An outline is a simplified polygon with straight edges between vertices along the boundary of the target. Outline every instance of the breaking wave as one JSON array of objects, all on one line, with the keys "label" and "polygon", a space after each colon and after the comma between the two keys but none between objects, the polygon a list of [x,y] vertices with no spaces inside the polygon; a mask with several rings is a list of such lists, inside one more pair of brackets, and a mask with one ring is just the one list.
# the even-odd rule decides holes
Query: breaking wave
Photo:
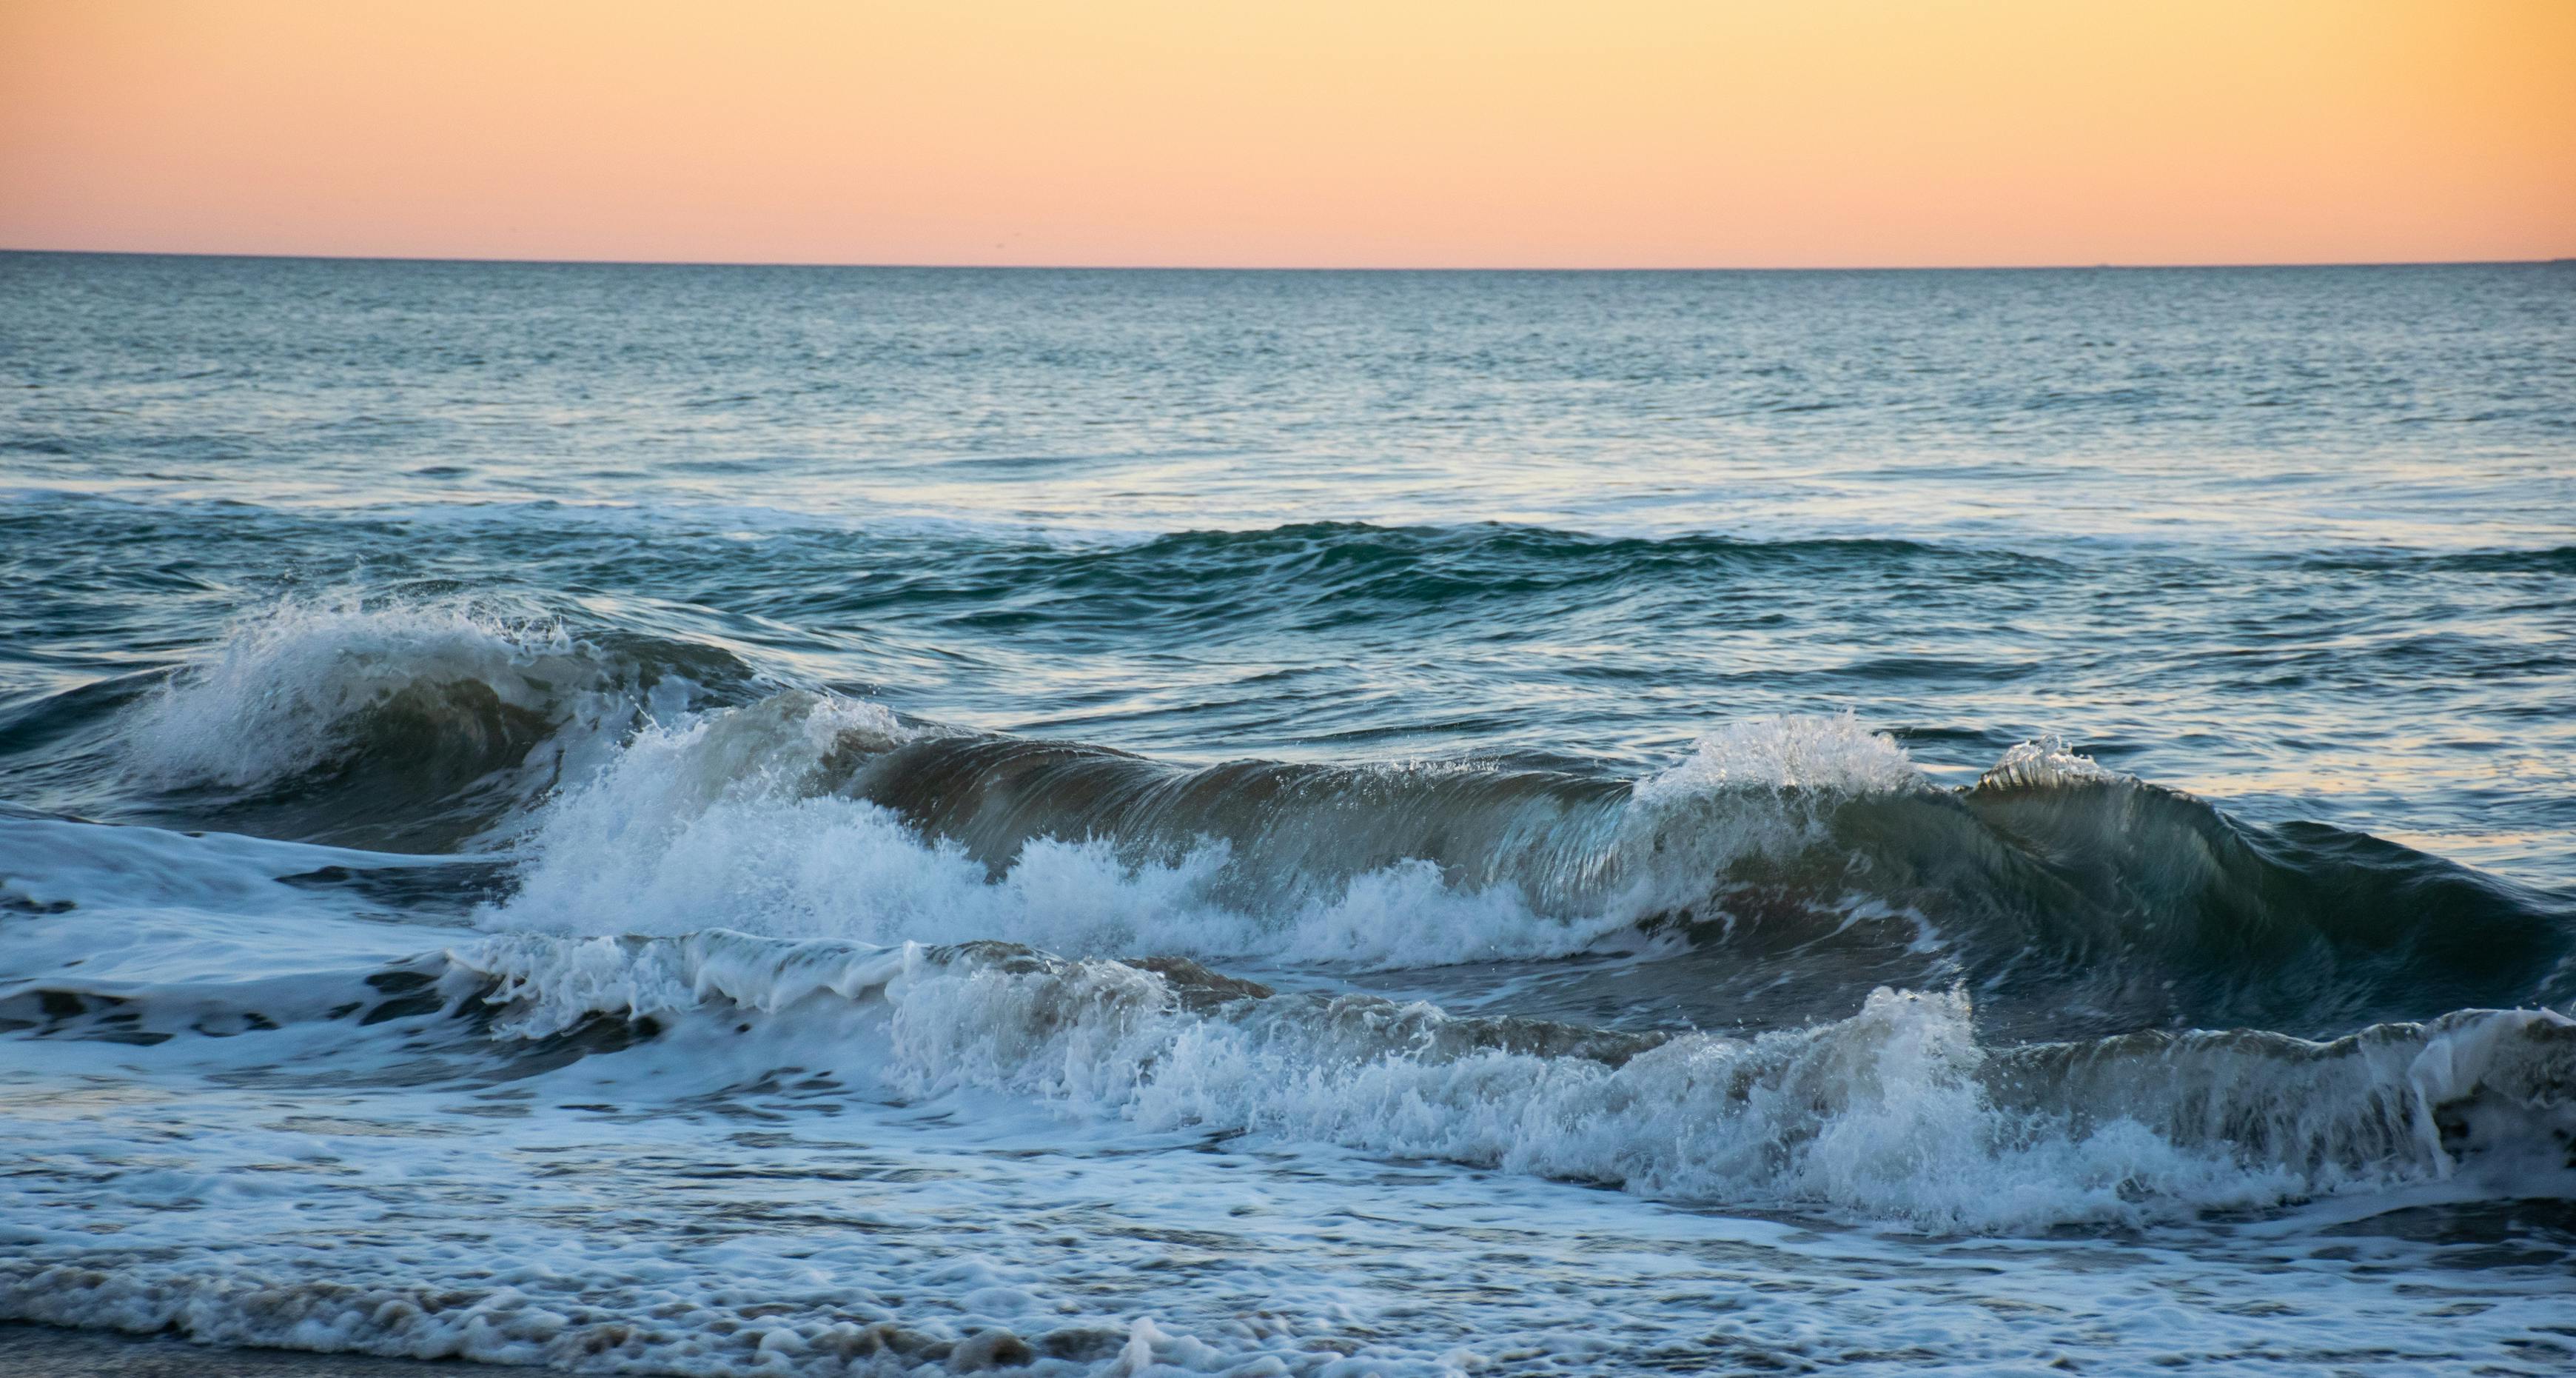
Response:
[{"label": "breaking wave", "polygon": [[237,620],[215,655],[182,668],[140,704],[124,740],[124,765],[139,782],[168,794],[214,800],[266,832],[435,848],[471,834],[558,784],[604,765],[627,733],[652,715],[678,713],[752,677],[739,661],[716,648],[630,636],[577,637],[558,619],[527,608],[449,594],[366,598],[345,591],[308,598],[285,597]]},{"label": "breaking wave", "polygon": [[1075,956],[1155,954],[1389,970],[1618,952],[1646,959],[1757,1025],[1848,1008],[1875,986],[1972,990],[1984,1021],[2032,1038],[2151,1028],[2258,1026],[2314,1035],[2463,1008],[2557,1004],[2576,994],[2576,904],[2381,840],[2317,824],[2248,825],[2195,798],[2115,773],[2052,740],[2014,746],[1968,789],[1935,786],[1896,740],[1848,714],[1721,723],[1672,766],[1636,779],[1507,761],[1318,765],[1256,760],[1182,766],[1096,745],[969,732],[902,718],[864,701],[779,686],[724,649],[634,636],[583,635],[536,613],[431,590],[410,597],[289,599],[241,621],[222,649],[130,707],[127,771],[247,832],[405,850],[474,843],[512,864],[507,893],[477,912],[485,927],[570,935],[739,931],[881,943],[1009,940]]},{"label": "breaking wave", "polygon": [[1824,973],[1851,999],[1877,984],[1968,988],[2043,1031],[2238,1024],[2316,1031],[2469,1007],[2551,1003],[2568,995],[2567,917],[2552,900],[2389,843],[2318,825],[2255,830],[2190,797],[2119,776],[2053,743],[2018,747],[1966,791],[1932,786],[1894,741],[1845,717],[1741,722],[1712,735],[1681,765],[1640,782],[1460,763],[1340,768],[1257,761],[1184,768],[1097,746],[922,729],[860,702],[793,692],[639,731],[611,766],[547,806],[530,835],[517,894],[483,914],[487,927],[573,934],[675,934],[710,927],[877,942],[1007,940],[1081,956],[1147,952],[1392,969],[1623,951],[1701,962],[1713,983],[1770,981],[1785,963]]},{"label": "breaking wave", "polygon": [[1179,958],[1069,959],[1003,943],[886,946],[711,930],[666,938],[493,935],[394,962],[204,984],[78,982],[0,1000],[0,1027],[132,1043],[264,1033],[286,1022],[345,1021],[418,1055],[421,1034],[449,1028],[502,1057],[490,1074],[453,1062],[445,1076],[509,1076],[514,1047],[553,1063],[680,1040],[665,1070],[686,1077],[713,1041],[761,1028],[766,1051],[721,1078],[782,1060],[837,1078],[843,1095],[913,1101],[992,1092],[1160,1133],[1251,1134],[1612,1186],[1655,1199],[1810,1211],[1934,1232],[2026,1233],[2066,1226],[2133,1226],[2432,1183],[2472,1198],[2576,1193],[2576,1021],[2546,1010],[2467,1010],[2316,1041],[2272,1032],[2157,1032],[2007,1045],[1980,1036],[1967,994],[1873,989],[1846,1018],[1745,1036],[1690,1030],[1622,1030],[1525,1017],[1454,1014],[1428,1002],[1270,987]]},{"label": "breaking wave", "polygon": [[1251,1132],[1609,1184],[1674,1201],[1799,1203],[1936,1230],[2017,1231],[2071,1223],[2131,1223],[2199,1211],[2261,1209],[2325,1193],[2446,1177],[2472,1163],[2508,1191],[2568,1187],[2576,1142],[2576,1021],[2541,1011],[2473,1011],[2316,1042],[2275,1034],[2148,1035],[1992,1050],[1977,1040],[1964,994],[1873,991],[1849,1019],[1742,1039],[1695,1032],[1622,1033],[1525,1019],[1453,1017],[1432,1006],[1367,996],[1281,993],[1182,961],[1070,961],[997,944],[887,949],[711,932],[667,940],[503,938],[449,953],[459,997],[499,1007],[504,1034],[552,1037],[599,1015],[672,1017],[709,1007],[784,1016],[819,999],[876,1006],[878,1043],[814,1047],[817,1066],[867,1065],[904,1095],[996,1089],[1166,1130]]}]

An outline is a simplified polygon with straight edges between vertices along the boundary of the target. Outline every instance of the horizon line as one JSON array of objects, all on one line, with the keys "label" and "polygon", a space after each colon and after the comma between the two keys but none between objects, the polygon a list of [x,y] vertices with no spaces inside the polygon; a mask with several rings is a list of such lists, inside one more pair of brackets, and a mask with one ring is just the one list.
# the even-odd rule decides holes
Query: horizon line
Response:
[{"label": "horizon line", "polygon": [[1883,264],[1815,265],[1401,265],[995,263],[804,260],[600,258],[51,248],[0,245],[0,254],[144,258],[187,258],[359,263],[455,264],[496,266],[769,268],[919,271],[1241,273],[1732,273],[2154,271],[2263,269],[2542,266],[2576,263],[2576,255],[2506,259],[2296,260],[2206,262],[2080,262],[1905,265]]}]

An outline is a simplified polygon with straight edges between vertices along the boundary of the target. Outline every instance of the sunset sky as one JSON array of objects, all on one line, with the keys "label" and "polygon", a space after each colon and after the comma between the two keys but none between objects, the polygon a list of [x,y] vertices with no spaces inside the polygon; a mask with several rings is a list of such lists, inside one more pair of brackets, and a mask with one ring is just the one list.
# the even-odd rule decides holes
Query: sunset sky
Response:
[{"label": "sunset sky", "polygon": [[0,0],[0,247],[405,256],[874,263],[1361,266],[1861,266],[2530,259],[2576,255],[2576,0],[2172,0],[2135,4],[1927,0],[1170,3],[307,3],[303,0]]}]

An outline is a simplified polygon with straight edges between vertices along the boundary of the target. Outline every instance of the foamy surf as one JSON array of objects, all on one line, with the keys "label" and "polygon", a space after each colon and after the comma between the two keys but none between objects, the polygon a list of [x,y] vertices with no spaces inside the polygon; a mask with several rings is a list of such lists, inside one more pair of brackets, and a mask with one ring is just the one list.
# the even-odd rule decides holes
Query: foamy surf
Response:
[{"label": "foamy surf", "polygon": [[[844,1373],[1024,1369],[1045,1372],[1475,1373],[1509,1355],[1581,1363],[1581,1333],[1614,1323],[1677,1346],[1703,1337],[1716,1304],[1739,1357],[1900,1372],[1920,1359],[1817,1345],[1812,1320],[1936,1326],[1941,1294],[1850,1285],[1849,1277],[1929,1266],[1975,1278],[1982,1295],[2102,1324],[2246,1266],[2203,1216],[2347,1222],[2351,1200],[2424,1210],[2566,1192],[2576,1023],[2541,1012],[2470,1013],[2318,1043],[2273,1035],[2199,1034],[1988,1048],[1962,996],[1878,991],[1848,1020],[1745,1038],[1456,1016],[1421,1003],[1262,987],[1183,960],[1071,960],[990,944],[886,947],[719,932],[629,939],[459,935],[449,947],[366,961],[303,950],[289,928],[250,932],[194,975],[183,952],[150,969],[84,971],[68,910],[30,921],[57,932],[53,970],[9,948],[45,997],[0,999],[35,1067],[87,1089],[20,1099],[7,1134],[38,1155],[3,1190],[28,1211],[75,1191],[136,1218],[113,1235],[10,1225],[0,1298],[9,1315],[227,1342],[619,1371]],[[2305,1310],[2236,1316],[2236,1341],[2282,1350],[2397,1333],[2386,1268],[2422,1246],[2361,1237],[2362,1251],[2304,1265]],[[2552,1309],[2544,1290],[2484,1290],[2471,1337],[2519,1335]],[[1146,1316],[1085,1284],[1104,1252],[1169,1275]],[[2125,1230],[2144,1252],[2115,1273],[2066,1272],[2086,1247],[2067,1227]],[[1419,1296],[1452,1295],[1471,1331],[1427,1334],[1397,1322]],[[1250,1293],[1262,1310],[1236,1324],[1154,1322]],[[1571,1217],[1557,1181],[1622,1188]],[[1474,1244],[1465,1262],[1423,1254],[1423,1230]],[[175,1133],[201,1145],[179,1172],[151,1147]],[[1746,1221],[1662,1213],[1668,1204],[1755,1210]],[[2093,1352],[2051,1330],[2015,1353]],[[2176,1340],[2226,1315],[2184,1301]],[[159,1061],[154,1084],[115,1071],[143,1054]],[[494,1183],[513,1183],[513,1212],[490,1211]]]},{"label": "foamy surf", "polygon": [[448,954],[475,999],[501,1007],[503,1032],[545,1037],[605,1014],[625,1018],[739,1010],[775,1017],[824,997],[871,1007],[882,1044],[815,1048],[817,1065],[869,1068],[892,1091],[915,1096],[975,1089],[1008,1092],[1165,1131],[1249,1132],[1609,1185],[1676,1201],[1803,1206],[1933,1230],[2016,1231],[2270,1207],[2338,1191],[2382,1189],[2449,1176],[2465,1152],[2493,1156],[2497,1191],[2565,1190],[2576,1120],[2576,1023],[2547,1012],[2490,1012],[2368,1030],[2332,1044],[2208,1036],[1991,1051],[1977,1041],[1964,996],[1878,990],[1845,1022],[1742,1039],[1703,1034],[1635,1035],[1513,1019],[1456,1019],[1427,1004],[1269,991],[1188,964],[1067,961],[1024,950],[787,944],[719,932],[658,941],[504,939]]}]

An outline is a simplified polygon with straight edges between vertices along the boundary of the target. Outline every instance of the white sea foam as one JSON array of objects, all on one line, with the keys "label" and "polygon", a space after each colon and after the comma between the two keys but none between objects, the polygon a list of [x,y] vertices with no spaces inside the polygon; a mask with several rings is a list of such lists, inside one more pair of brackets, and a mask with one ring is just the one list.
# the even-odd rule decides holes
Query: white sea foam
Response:
[{"label": "white sea foam", "polygon": [[[887,808],[830,790],[831,766],[898,746],[919,734],[873,704],[791,692],[639,730],[609,766],[547,806],[530,835],[518,894],[482,914],[485,927],[576,934],[678,934],[717,926],[782,937],[832,936],[880,944],[1005,939],[1071,955],[1176,954],[1389,968],[1542,957],[1645,943],[1638,925],[1656,916],[1709,905],[1712,882],[1743,857],[1788,855],[1822,842],[1833,805],[1856,795],[1929,788],[1891,737],[1864,730],[1854,717],[1761,719],[1712,733],[1686,762],[1639,784],[1633,813],[1604,835],[1590,873],[1562,894],[1512,879],[1511,859],[1409,858],[1351,875],[1243,874],[1246,863],[1217,838],[1173,854],[1137,855],[1114,838],[1036,835],[995,872],[952,840],[926,836]],[[1459,875],[1486,862],[1504,879],[1469,885]]]},{"label": "white sea foam", "polygon": [[1702,736],[1687,759],[1639,783],[1638,797],[1651,803],[1734,790],[1799,790],[1843,794],[1889,793],[1925,787],[1927,782],[1905,751],[1888,733],[1868,731],[1850,709],[1833,716],[1788,715],[1733,722]]},{"label": "white sea foam", "polygon": [[612,689],[600,659],[554,619],[477,600],[445,598],[371,605],[353,591],[281,599],[237,619],[213,656],[183,668],[145,709],[128,743],[128,763],[141,775],[162,783],[245,787],[289,777],[328,762],[347,747],[363,716],[408,694],[463,691],[552,722],[589,719],[591,726],[622,727],[634,705]]},{"label": "white sea foam", "polygon": [[[2541,1116],[2499,1137],[2541,1143],[2576,1124],[2564,1090],[2576,1069],[2576,1024],[2544,1012],[2485,1014],[2422,1030],[2398,1025],[2353,1044],[2184,1047],[2158,1065],[2159,1078],[2062,1076],[2036,1064],[1990,1067],[1962,995],[1877,991],[1849,1020],[1739,1039],[1699,1033],[1638,1042],[1619,1054],[1545,1049],[1546,1031],[1458,1020],[1427,1004],[1285,995],[1192,1009],[1166,976],[1121,963],[771,941],[728,932],[651,942],[504,937],[450,953],[459,972],[497,983],[487,998],[509,1009],[505,1030],[532,1037],[562,1031],[594,1012],[673,1015],[710,1005],[781,1016],[821,998],[882,1009],[882,1043],[815,1049],[826,1065],[860,1059],[907,1096],[997,1090],[1054,1104],[1077,1116],[1115,1114],[1153,1131],[1239,1131],[1621,1186],[1645,1195],[1683,1201],[1803,1205],[1937,1230],[2021,1231],[2079,1222],[2140,1222],[2210,1210],[2274,1206],[2324,1192],[2442,1178],[2455,1166],[2434,1125],[2437,1110],[2488,1098]],[[1996,1076],[2030,1095],[2016,1105],[1996,1100]]]},{"label": "white sea foam", "polygon": [[1649,1196],[1686,1201],[1804,1203],[1936,1229],[2004,1230],[2279,1201],[2301,1190],[2295,1174],[2177,1150],[2140,1125],[2115,1121],[2084,1134],[2053,1133],[1995,1112],[1975,1077],[1982,1059],[1960,998],[1881,991],[1850,1021],[1745,1040],[1686,1034],[1614,1067],[1589,1058],[1483,1049],[1452,1057],[1413,1056],[1406,1043],[1429,1044],[1447,1017],[1427,1007],[1322,1012],[1292,1004],[1230,1022],[1172,1014],[1149,973],[1092,966],[1066,978],[980,970],[897,988],[891,1025],[903,1075],[921,1088],[1000,1087],[1080,1107],[1114,1106],[1148,1127],[1239,1129],[1567,1179],[1615,1183]]},{"label": "white sea foam", "polygon": [[1990,769],[1980,775],[1979,786],[2002,788],[2043,788],[2060,785],[2113,783],[2128,778],[2075,751],[2062,737],[2052,734],[2009,747]]},{"label": "white sea foam", "polygon": [[1110,840],[1042,838],[1027,843],[998,878],[954,843],[927,839],[887,808],[816,789],[823,767],[839,753],[883,751],[911,733],[881,708],[844,699],[791,693],[638,733],[611,768],[549,805],[531,838],[520,891],[480,916],[486,928],[577,934],[679,934],[717,926],[784,937],[832,936],[875,943],[1009,940],[1074,954],[1249,955],[1389,968],[1575,952],[1632,929],[1624,914],[1569,920],[1536,914],[1512,886],[1460,891],[1428,860],[1383,867],[1322,891],[1285,886],[1272,906],[1253,910],[1218,898],[1231,850],[1211,841],[1170,862],[1128,860]]}]

